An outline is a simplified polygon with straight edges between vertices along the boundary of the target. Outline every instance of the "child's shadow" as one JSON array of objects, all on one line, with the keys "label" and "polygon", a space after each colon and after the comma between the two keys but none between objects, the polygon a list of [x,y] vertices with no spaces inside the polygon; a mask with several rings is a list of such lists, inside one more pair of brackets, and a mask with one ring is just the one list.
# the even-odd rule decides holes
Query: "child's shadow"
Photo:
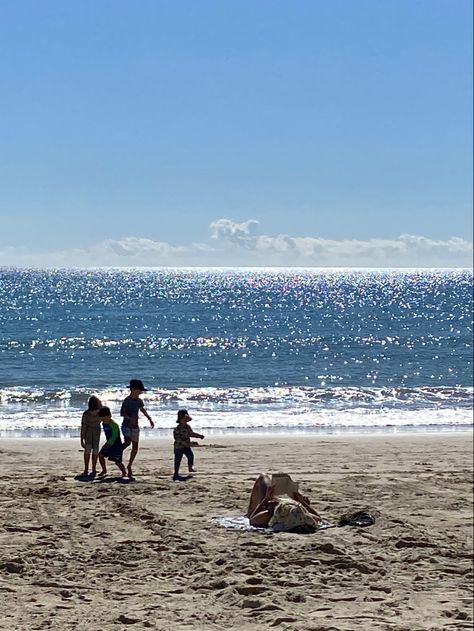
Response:
[{"label": "child's shadow", "polygon": [[92,482],[93,480],[92,476],[84,475],[78,474],[80,475],[76,475],[74,478],[75,481],[84,482]]},{"label": "child's shadow", "polygon": [[123,478],[120,476],[115,476],[93,477],[89,476],[77,475],[74,479],[79,482],[86,483],[102,484],[107,483],[112,483],[129,484],[134,482],[135,480],[127,478]]},{"label": "child's shadow", "polygon": [[135,483],[135,479],[128,478],[124,478],[120,476],[111,476],[109,477],[97,477],[91,481],[95,484],[106,484],[113,483],[126,484],[130,484]]},{"label": "child's shadow", "polygon": [[173,478],[173,481],[184,482],[189,480],[193,478],[193,476],[191,475],[188,475],[184,476],[179,476],[175,478]]}]

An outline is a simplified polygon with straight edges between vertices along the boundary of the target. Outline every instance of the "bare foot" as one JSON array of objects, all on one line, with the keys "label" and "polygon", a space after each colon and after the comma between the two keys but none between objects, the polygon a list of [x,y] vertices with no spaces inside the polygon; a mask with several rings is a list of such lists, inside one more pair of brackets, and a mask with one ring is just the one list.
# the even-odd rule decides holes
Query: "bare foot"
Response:
[{"label": "bare foot", "polygon": [[99,473],[99,477],[102,477],[106,475],[107,474],[107,470],[103,470]]},{"label": "bare foot", "polygon": [[189,467],[189,472],[196,472],[196,469],[192,468],[194,467]]}]

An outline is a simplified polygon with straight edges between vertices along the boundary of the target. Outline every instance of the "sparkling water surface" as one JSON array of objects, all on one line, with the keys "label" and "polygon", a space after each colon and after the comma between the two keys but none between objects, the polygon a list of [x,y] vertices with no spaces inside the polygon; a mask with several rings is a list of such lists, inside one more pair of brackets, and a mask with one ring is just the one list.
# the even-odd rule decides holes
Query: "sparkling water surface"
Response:
[{"label": "sparkling water surface", "polygon": [[145,395],[147,407],[162,430],[173,425],[176,408],[185,405],[194,413],[196,425],[214,431],[287,428],[306,430],[368,427],[465,426],[472,424],[472,272],[460,270],[195,270],[162,269],[96,270],[24,270],[0,269],[0,430],[56,430],[76,428],[89,395],[97,392],[112,408],[116,418],[129,378],[140,377],[151,391]]}]

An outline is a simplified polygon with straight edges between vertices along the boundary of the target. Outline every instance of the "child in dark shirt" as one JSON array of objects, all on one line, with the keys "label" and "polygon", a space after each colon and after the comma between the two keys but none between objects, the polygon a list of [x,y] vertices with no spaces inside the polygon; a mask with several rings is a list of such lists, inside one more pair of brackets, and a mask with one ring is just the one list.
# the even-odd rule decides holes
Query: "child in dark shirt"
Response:
[{"label": "child in dark shirt", "polygon": [[122,473],[122,477],[126,477],[126,471],[122,462],[123,446],[120,435],[120,430],[118,425],[111,417],[111,413],[109,407],[103,407],[98,411],[98,416],[102,422],[104,431],[107,441],[100,451],[99,454],[99,459],[101,466],[101,470],[100,475],[105,475],[107,471],[105,458],[115,463]]},{"label": "child in dark shirt", "polygon": [[123,418],[122,431],[124,438],[124,448],[125,450],[131,443],[132,447],[127,469],[128,475],[131,479],[133,477],[132,466],[138,452],[140,431],[139,424],[139,413],[143,414],[148,420],[153,430],[154,424],[144,406],[144,403],[140,397],[140,394],[147,391],[142,381],[137,379],[130,380],[130,395],[126,397],[121,406],[120,414]]},{"label": "child in dark shirt", "polygon": [[188,469],[191,473],[195,471],[193,467],[194,463],[194,455],[191,447],[191,443],[190,439],[193,437],[195,438],[204,439],[204,435],[193,432],[191,428],[188,424],[192,419],[185,408],[178,411],[177,422],[178,424],[174,430],[174,471],[173,480],[180,480],[179,470],[181,462],[183,456],[186,456],[188,463]]}]

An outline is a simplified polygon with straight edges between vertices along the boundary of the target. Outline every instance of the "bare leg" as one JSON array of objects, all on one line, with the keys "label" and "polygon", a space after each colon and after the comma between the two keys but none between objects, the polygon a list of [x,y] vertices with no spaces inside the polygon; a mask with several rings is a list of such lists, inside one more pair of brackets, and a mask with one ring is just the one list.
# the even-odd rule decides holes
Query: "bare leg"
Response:
[{"label": "bare leg", "polygon": [[84,470],[83,475],[88,475],[89,464],[90,458],[90,452],[88,452],[84,451]]},{"label": "bare leg", "polygon": [[127,438],[124,438],[123,447],[124,451],[132,442],[131,439],[129,437],[125,437]]},{"label": "bare leg", "polygon": [[127,468],[127,472],[129,477],[133,477],[132,466],[138,452],[138,441],[132,441],[132,448]]},{"label": "bare leg", "polygon": [[263,500],[267,494],[270,484],[271,480],[269,474],[260,474],[255,482],[253,487],[251,493],[248,509],[245,517],[250,517],[255,510]]},{"label": "bare leg", "polygon": [[263,510],[254,515],[251,516],[249,520],[250,525],[256,527],[267,527],[270,520],[273,514],[273,511]]},{"label": "bare leg", "polygon": [[101,474],[105,474],[107,473],[107,469],[105,459],[104,457],[100,452],[98,456],[100,462],[101,468]]},{"label": "bare leg", "polygon": [[127,473],[125,468],[123,464],[118,462],[115,462],[116,465],[120,470],[122,474],[122,477],[127,477]]},{"label": "bare leg", "polygon": [[95,473],[96,471],[97,466],[98,454],[96,453],[92,453],[92,472]]},{"label": "bare leg", "polygon": [[266,495],[260,504],[256,506],[253,513],[249,515],[249,521],[250,525],[258,527],[267,527],[270,520],[274,513],[278,500],[273,499],[273,488],[271,485],[267,491]]}]

